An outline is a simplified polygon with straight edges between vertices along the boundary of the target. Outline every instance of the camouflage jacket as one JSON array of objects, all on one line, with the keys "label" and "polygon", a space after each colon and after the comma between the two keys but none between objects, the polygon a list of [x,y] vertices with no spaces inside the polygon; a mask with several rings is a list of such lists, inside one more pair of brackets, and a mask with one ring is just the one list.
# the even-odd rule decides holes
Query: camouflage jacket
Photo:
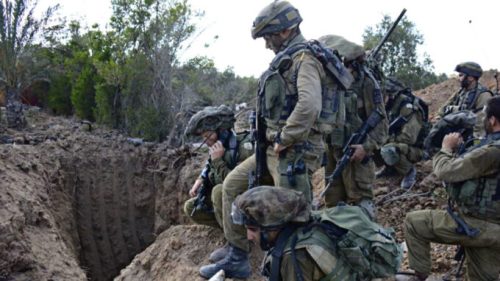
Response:
[{"label": "camouflage jacket", "polygon": [[[367,75],[365,71],[355,71],[353,74],[355,81],[348,90],[348,94],[357,96],[356,108],[357,106],[357,114],[351,117],[346,121],[351,123],[351,133],[355,133],[367,119],[374,110],[377,110],[385,115],[386,113],[384,104],[382,100],[375,100],[379,98],[382,99],[383,96],[377,97],[375,93],[375,82]],[[380,122],[368,135],[362,147],[369,153],[370,153],[378,149],[386,142],[388,135],[388,122],[387,118],[383,118]]]},{"label": "camouflage jacket", "polygon": [[438,178],[446,182],[450,186],[447,190],[450,196],[458,206],[461,213],[490,221],[496,223],[500,223],[500,132],[489,134],[480,144],[470,148],[464,155],[456,155],[449,151],[442,149],[433,157],[433,169]]}]

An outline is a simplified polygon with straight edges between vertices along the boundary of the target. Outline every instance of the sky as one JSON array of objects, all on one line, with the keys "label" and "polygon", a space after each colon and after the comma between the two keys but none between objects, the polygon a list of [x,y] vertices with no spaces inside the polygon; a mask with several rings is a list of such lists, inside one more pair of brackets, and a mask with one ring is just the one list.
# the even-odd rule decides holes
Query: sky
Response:
[{"label": "sky", "polygon": [[[455,1],[445,0],[346,0],[342,1],[326,0],[289,0],[299,11],[303,19],[301,30],[306,39],[314,39],[327,34],[336,34],[362,45],[362,34],[366,27],[377,25],[385,14],[395,19],[403,8],[407,9],[405,17],[415,23],[416,27],[424,37],[424,44],[419,49],[420,53],[427,53],[433,61],[436,73],[452,74],[457,63],[468,61],[476,61],[486,70],[500,68],[500,38],[499,33],[500,1],[496,0]],[[250,33],[251,25],[258,13],[272,1],[268,0],[188,0],[193,10],[205,12],[204,17],[197,21],[198,31],[194,37],[188,41],[185,49],[181,54],[181,61],[185,61],[195,56],[205,56],[214,60],[216,67],[222,71],[230,66],[237,75],[258,77],[267,67],[274,55],[272,51],[265,49],[264,39],[252,40]],[[70,19],[76,19],[89,25],[99,23],[101,27],[105,27],[111,15],[111,7],[110,0],[40,0],[39,7],[61,3],[61,14]]]}]

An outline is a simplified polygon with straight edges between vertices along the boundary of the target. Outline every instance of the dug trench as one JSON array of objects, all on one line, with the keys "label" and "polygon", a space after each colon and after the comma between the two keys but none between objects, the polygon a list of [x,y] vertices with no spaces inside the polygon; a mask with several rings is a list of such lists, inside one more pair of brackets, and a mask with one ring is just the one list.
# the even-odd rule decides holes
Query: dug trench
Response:
[{"label": "dug trench", "polygon": [[126,138],[118,134],[96,130],[90,132],[82,130],[79,124],[73,121],[45,116],[41,113],[30,113],[43,122],[25,132],[6,132],[12,143],[0,145],[0,206],[0,280],[112,280],[139,253],[151,244],[158,234],[172,225],[186,223],[187,219],[181,216],[182,203],[186,198],[186,188],[179,187],[194,178],[202,160],[196,161],[190,160],[200,156],[185,149],[170,150],[165,147],[146,143],[138,146],[128,142]]}]

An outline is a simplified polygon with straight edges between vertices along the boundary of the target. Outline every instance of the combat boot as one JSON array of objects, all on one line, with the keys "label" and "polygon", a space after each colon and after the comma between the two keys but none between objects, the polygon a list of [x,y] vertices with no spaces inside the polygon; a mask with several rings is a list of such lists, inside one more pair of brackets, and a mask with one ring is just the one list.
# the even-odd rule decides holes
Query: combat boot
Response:
[{"label": "combat boot", "polygon": [[230,247],[229,243],[227,243],[222,247],[217,249],[212,252],[209,257],[209,261],[215,263],[221,260],[229,254]]},{"label": "combat boot", "polygon": [[229,245],[229,254],[222,259],[215,263],[201,267],[199,272],[201,276],[207,279],[211,278],[215,274],[222,269],[225,273],[225,277],[228,278],[247,279],[251,274],[251,270],[249,261],[248,257],[248,253],[238,248]]},{"label": "combat boot", "polygon": [[410,169],[402,180],[400,185],[402,189],[408,190],[409,189],[416,183],[416,170],[414,166]]},{"label": "combat boot", "polygon": [[378,178],[382,178],[396,176],[397,174],[397,173],[393,167],[389,166],[384,166],[383,168],[375,173],[375,176],[378,180]]}]

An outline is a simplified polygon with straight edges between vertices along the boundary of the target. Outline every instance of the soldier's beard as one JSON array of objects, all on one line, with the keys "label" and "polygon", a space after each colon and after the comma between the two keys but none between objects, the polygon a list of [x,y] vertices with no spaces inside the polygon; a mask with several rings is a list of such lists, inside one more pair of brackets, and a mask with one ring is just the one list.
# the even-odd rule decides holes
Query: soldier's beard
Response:
[{"label": "soldier's beard", "polygon": [[465,78],[461,81],[461,87],[466,89],[468,88],[470,84],[468,80],[467,81],[467,77],[463,77]]}]

